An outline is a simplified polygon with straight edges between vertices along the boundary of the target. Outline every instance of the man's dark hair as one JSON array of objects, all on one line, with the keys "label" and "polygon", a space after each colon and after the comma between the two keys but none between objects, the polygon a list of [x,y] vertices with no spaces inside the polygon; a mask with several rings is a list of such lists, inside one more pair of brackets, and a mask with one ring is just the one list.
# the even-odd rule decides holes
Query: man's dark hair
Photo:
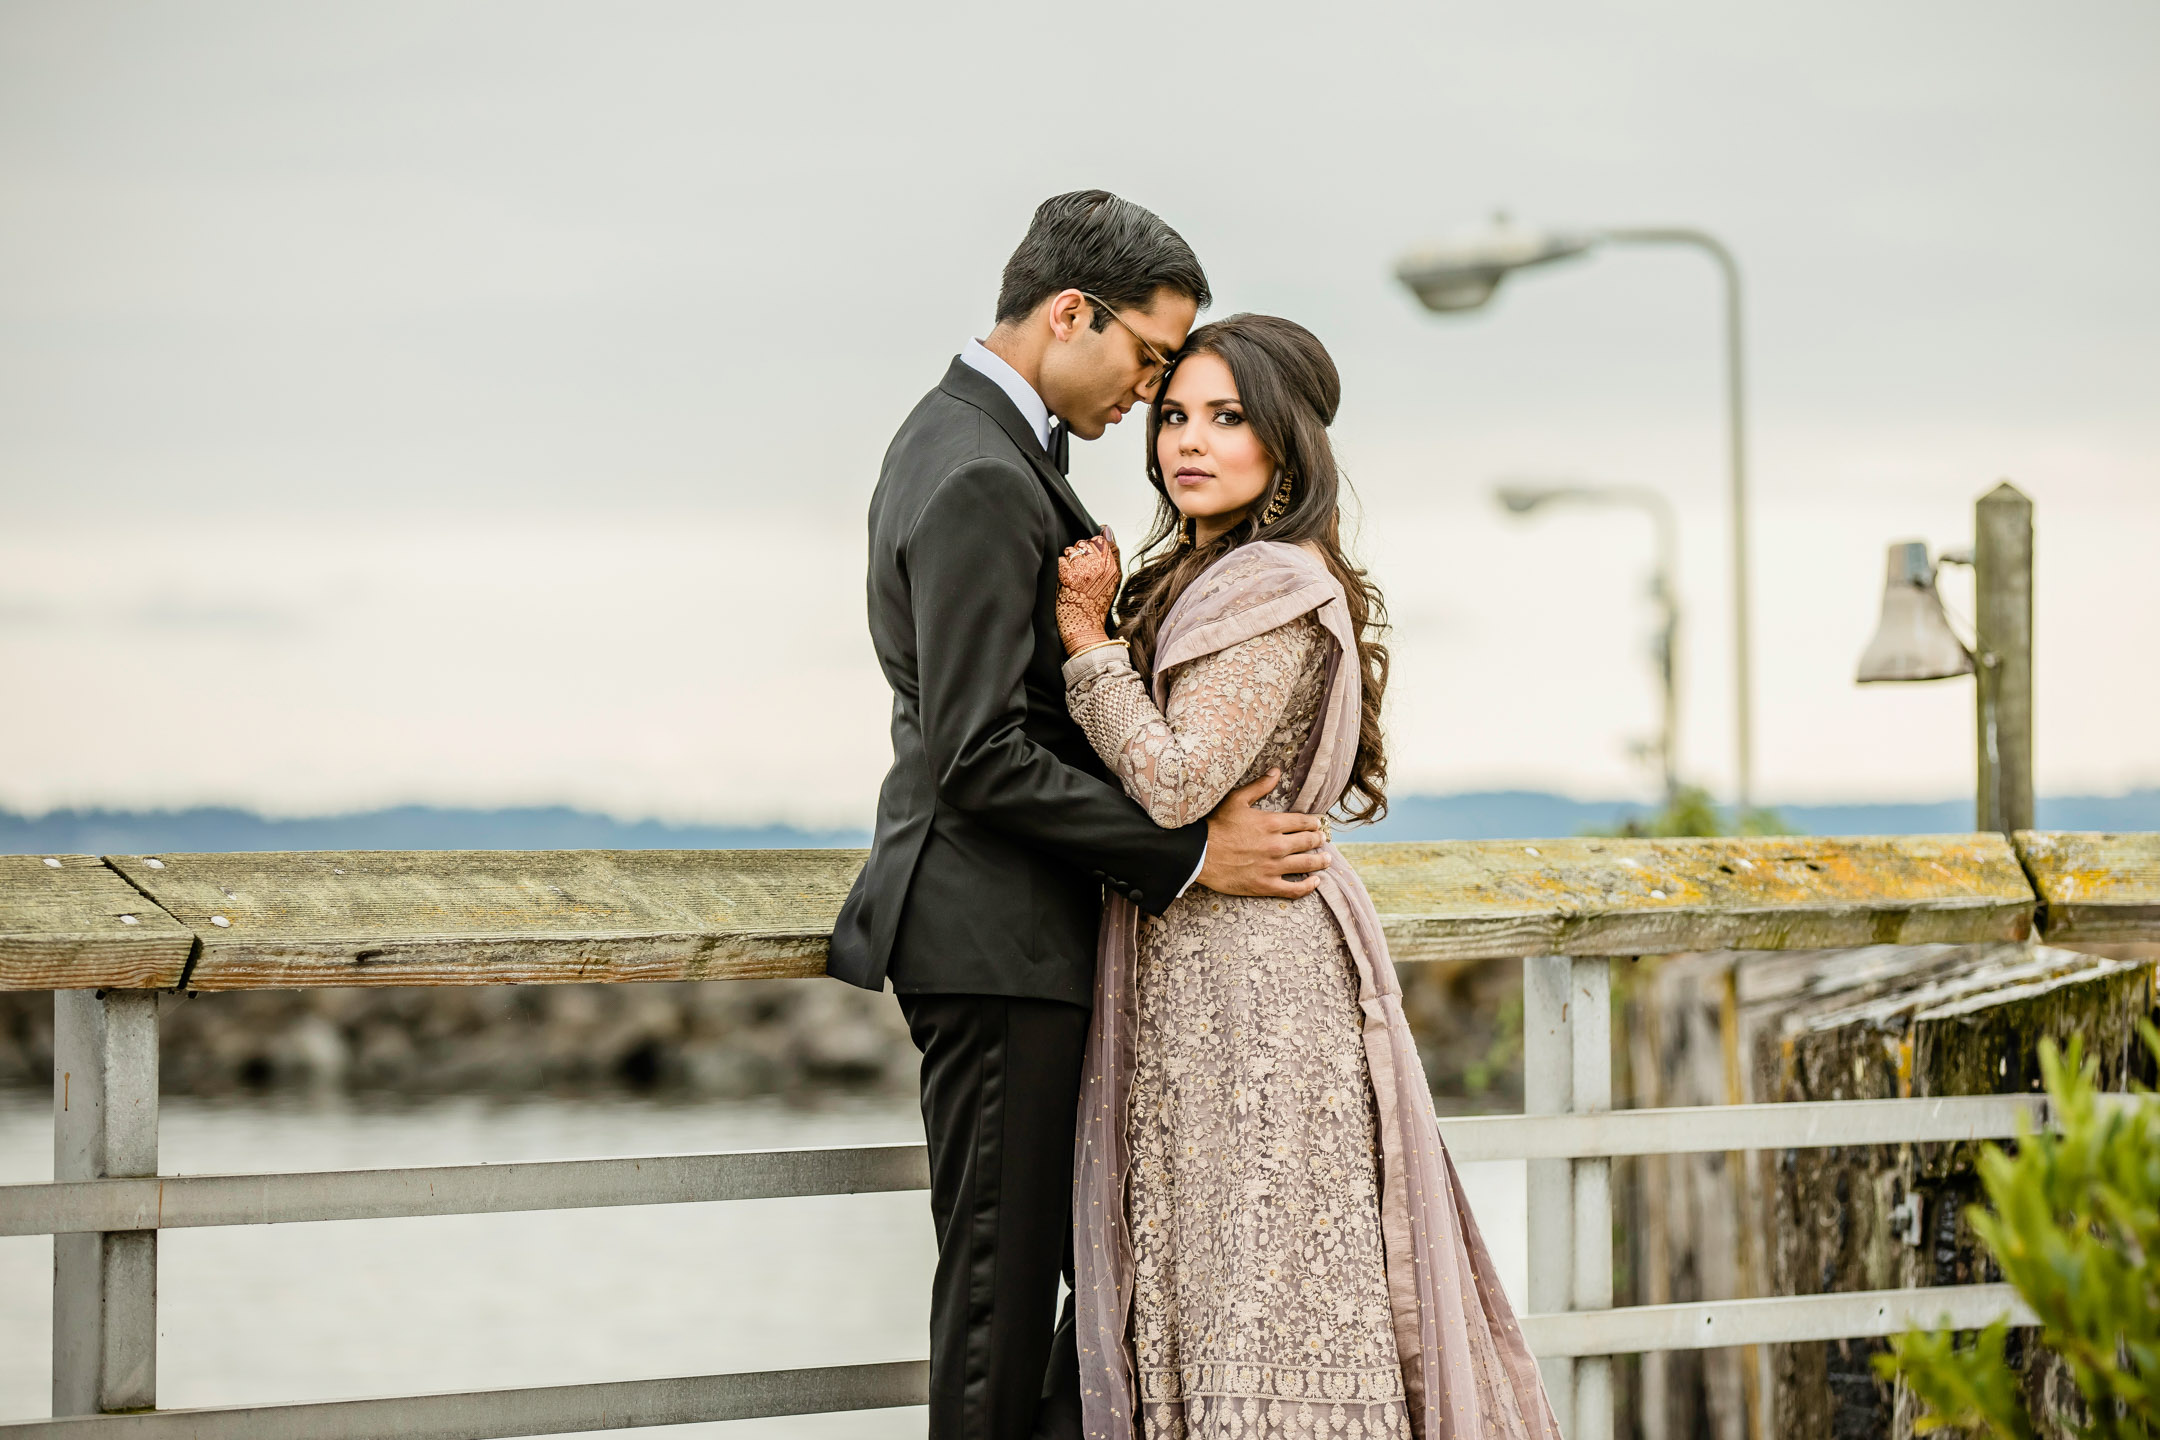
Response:
[{"label": "man's dark hair", "polygon": [[[1090,292],[1111,307],[1144,309],[1164,287],[1192,299],[1198,307],[1206,307],[1212,298],[1204,271],[1187,242],[1154,213],[1101,189],[1064,193],[1044,201],[1036,211],[1028,231],[1003,270],[996,315],[998,323],[1023,318],[1046,299],[1068,288]],[[1093,306],[1092,329],[1102,331],[1111,319],[1102,306]]]}]

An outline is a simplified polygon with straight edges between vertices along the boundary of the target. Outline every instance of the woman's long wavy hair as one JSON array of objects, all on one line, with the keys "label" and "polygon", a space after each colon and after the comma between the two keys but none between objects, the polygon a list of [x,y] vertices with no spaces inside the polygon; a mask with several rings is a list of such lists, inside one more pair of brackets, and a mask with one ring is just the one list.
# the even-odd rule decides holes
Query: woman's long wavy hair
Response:
[{"label": "woman's long wavy hair", "polygon": [[[1345,555],[1340,536],[1339,493],[1343,482],[1327,433],[1339,406],[1341,386],[1337,368],[1320,341],[1303,327],[1279,317],[1240,313],[1194,331],[1164,377],[1149,415],[1146,474],[1159,495],[1157,512],[1134,571],[1124,584],[1119,599],[1120,635],[1131,642],[1133,664],[1144,675],[1151,674],[1158,633],[1172,606],[1198,576],[1230,551],[1255,539],[1315,545],[1344,590],[1357,643],[1363,709],[1352,777],[1334,812],[1345,821],[1378,820],[1386,811],[1386,760],[1379,716],[1389,670],[1389,650],[1375,638],[1388,628],[1379,588]],[[1205,544],[1189,544],[1190,529],[1170,499],[1158,455],[1163,400],[1180,364],[1195,354],[1214,354],[1231,370],[1247,425],[1292,484],[1288,507],[1272,524],[1260,524],[1272,487],[1232,530]]]}]

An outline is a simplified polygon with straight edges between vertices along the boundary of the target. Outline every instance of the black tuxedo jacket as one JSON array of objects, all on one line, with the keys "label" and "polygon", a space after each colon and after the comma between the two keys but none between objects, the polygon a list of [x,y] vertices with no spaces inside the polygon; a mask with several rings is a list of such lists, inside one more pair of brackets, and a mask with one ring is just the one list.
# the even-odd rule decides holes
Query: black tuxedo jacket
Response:
[{"label": "black tuxedo jacket", "polygon": [[872,642],[893,694],[893,763],[881,791],[872,852],[836,922],[827,971],[855,985],[917,993],[971,993],[1091,1004],[1102,885],[1114,886],[1150,913],[1161,913],[1189,879],[1205,850],[1205,822],[1166,831],[1121,792],[1067,712],[1061,670],[1065,657],[1054,616],[1060,551],[1098,529],[1026,422],[997,384],[956,359],[940,384],[917,405],[890,445],[869,510],[868,609]]}]

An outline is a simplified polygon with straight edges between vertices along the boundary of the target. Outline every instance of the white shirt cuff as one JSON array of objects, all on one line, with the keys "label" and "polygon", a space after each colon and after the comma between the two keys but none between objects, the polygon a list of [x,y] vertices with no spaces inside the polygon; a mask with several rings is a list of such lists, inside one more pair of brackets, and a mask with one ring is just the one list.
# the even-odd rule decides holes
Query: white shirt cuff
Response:
[{"label": "white shirt cuff", "polygon": [[1205,867],[1207,848],[1205,840],[1202,853],[1199,861],[1191,875],[1174,898],[1182,898],[1197,880],[1201,872]]}]

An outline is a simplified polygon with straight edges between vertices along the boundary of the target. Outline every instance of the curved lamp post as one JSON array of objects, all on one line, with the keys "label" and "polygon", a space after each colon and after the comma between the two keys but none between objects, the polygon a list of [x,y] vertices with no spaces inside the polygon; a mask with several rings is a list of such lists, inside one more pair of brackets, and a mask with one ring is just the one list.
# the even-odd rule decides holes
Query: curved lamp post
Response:
[{"label": "curved lamp post", "polygon": [[1678,797],[1677,735],[1678,715],[1676,660],[1680,614],[1677,590],[1677,533],[1673,512],[1663,493],[1646,487],[1567,484],[1504,483],[1494,490],[1495,500],[1509,512],[1523,516],[1547,505],[1559,503],[1618,506],[1642,510],[1652,518],[1655,543],[1655,564],[1650,595],[1659,607],[1660,626],[1651,650],[1660,681],[1661,723],[1656,752],[1666,806],[1671,807]]},{"label": "curved lamp post", "polygon": [[1545,230],[1516,224],[1503,215],[1482,229],[1466,232],[1404,258],[1396,268],[1397,278],[1430,310],[1443,313],[1476,310],[1489,301],[1507,274],[1581,255],[1605,245],[1683,245],[1704,252],[1717,264],[1724,281],[1735,651],[1735,700],[1738,815],[1743,819],[1752,811],[1753,744],[1743,351],[1740,277],[1735,257],[1717,238],[1698,230],[1676,227]]}]

